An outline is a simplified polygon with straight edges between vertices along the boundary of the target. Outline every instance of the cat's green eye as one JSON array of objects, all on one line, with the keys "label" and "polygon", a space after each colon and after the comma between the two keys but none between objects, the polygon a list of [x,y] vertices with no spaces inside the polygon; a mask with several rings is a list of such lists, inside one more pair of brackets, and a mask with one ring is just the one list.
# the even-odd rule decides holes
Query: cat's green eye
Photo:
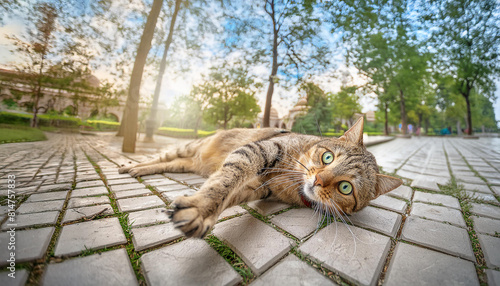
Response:
[{"label": "cat's green eye", "polygon": [[347,195],[351,194],[353,189],[352,184],[346,181],[341,181],[339,185],[339,190],[342,194]]},{"label": "cat's green eye", "polygon": [[334,161],[334,156],[332,152],[326,151],[328,152],[323,153],[322,158],[323,163],[325,164],[329,164]]}]

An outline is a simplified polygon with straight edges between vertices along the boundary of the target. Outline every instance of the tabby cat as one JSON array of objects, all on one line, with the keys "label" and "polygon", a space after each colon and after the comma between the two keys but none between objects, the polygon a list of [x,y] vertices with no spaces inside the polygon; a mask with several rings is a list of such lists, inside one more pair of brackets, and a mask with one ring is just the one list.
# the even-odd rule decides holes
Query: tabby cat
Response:
[{"label": "tabby cat", "polygon": [[186,236],[202,238],[213,227],[222,211],[229,207],[254,200],[271,197],[278,199],[286,203],[302,206],[313,207],[320,211],[334,215],[347,214],[360,210],[367,205],[369,201],[396,188],[403,183],[400,179],[380,174],[374,156],[368,152],[363,144],[363,118],[360,118],[341,138],[323,138],[315,136],[296,134],[277,129],[236,129],[217,132],[214,136],[194,141],[173,151],[167,152],[155,160],[121,168],[120,173],[129,172],[133,177],[168,172],[193,172],[209,178],[195,195],[175,198],[170,215],[176,227],[183,231]]}]

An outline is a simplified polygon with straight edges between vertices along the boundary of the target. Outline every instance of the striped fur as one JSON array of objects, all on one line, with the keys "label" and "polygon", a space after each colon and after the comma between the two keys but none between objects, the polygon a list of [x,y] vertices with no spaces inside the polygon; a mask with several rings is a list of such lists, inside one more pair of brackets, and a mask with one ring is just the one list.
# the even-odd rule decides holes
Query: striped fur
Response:
[{"label": "striped fur", "polygon": [[[273,197],[287,203],[302,206],[313,206],[318,210],[334,215],[348,214],[361,209],[367,205],[369,201],[401,185],[401,180],[380,174],[374,156],[367,151],[362,141],[363,120],[362,118],[340,138],[326,139],[314,136],[296,134],[277,129],[238,129],[217,132],[214,136],[194,141],[180,148],[164,154],[155,160],[119,169],[121,173],[128,172],[134,176],[138,176],[167,172],[191,172],[210,177],[194,196],[177,198],[173,203],[172,220],[188,237],[204,237],[215,223],[220,213],[225,209],[241,203],[263,198]],[[339,192],[339,184],[344,181],[349,182],[354,189],[348,196]],[[322,156],[326,151],[334,153],[334,161],[328,164],[322,162]]]}]

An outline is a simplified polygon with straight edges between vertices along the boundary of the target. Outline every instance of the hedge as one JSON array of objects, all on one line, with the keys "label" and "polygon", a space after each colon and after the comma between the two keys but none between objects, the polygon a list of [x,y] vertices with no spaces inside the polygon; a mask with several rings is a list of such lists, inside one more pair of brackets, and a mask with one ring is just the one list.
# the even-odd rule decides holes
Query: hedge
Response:
[{"label": "hedge", "polygon": [[[38,114],[38,126],[48,127],[50,126],[68,128],[78,128],[82,123],[79,118],[69,117],[58,115]],[[32,114],[6,112],[2,111],[4,112],[0,112],[0,123],[7,124],[11,124],[29,126],[33,116]]]},{"label": "hedge", "polygon": [[206,137],[215,133],[217,131],[210,131],[198,130],[197,134],[196,135],[194,129],[183,129],[171,127],[160,127],[157,131],[156,133],[162,135],[178,138],[197,138]]},{"label": "hedge", "polygon": [[120,125],[120,123],[119,122],[115,122],[102,120],[88,120],[85,122],[85,126],[100,131],[117,131]]}]

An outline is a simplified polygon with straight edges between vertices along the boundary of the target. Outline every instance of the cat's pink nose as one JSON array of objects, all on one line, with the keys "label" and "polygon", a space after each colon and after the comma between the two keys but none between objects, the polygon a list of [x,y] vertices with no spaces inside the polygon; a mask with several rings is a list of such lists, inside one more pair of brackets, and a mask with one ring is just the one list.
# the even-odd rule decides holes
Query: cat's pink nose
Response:
[{"label": "cat's pink nose", "polygon": [[323,187],[324,185],[323,181],[322,180],[318,174],[315,176],[315,180],[314,184],[315,186],[319,186]]}]

